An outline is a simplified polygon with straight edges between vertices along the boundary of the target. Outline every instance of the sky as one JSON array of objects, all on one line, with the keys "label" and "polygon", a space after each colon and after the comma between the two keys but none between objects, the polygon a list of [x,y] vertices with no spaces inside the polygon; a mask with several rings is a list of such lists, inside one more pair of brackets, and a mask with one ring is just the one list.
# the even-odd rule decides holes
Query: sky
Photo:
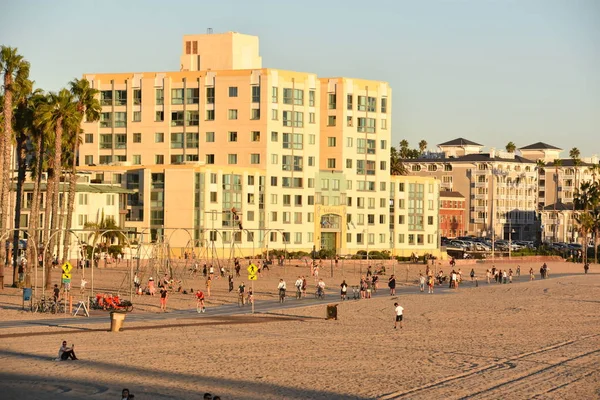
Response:
[{"label": "sky", "polygon": [[562,157],[568,157],[568,150],[577,146],[585,157],[600,153],[600,0],[412,0],[346,1],[226,0],[211,1],[155,0],[54,0],[0,0],[0,44],[16,47],[31,63],[31,78],[44,90],[56,90],[86,73],[178,70],[182,34],[204,33],[211,27],[215,33],[232,31],[259,36],[263,67],[318,73],[319,77],[340,76],[388,81],[393,89],[392,141],[396,145],[404,138],[414,147],[424,138],[433,151],[437,144],[460,137],[494,148],[503,148],[510,140],[520,147],[540,141],[565,149]]}]

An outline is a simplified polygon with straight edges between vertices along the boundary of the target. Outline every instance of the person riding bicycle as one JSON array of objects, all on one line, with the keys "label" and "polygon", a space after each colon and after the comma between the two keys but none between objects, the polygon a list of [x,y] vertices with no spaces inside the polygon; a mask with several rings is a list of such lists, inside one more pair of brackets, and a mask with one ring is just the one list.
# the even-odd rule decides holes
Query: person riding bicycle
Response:
[{"label": "person riding bicycle", "polygon": [[317,285],[317,295],[319,296],[323,296],[324,294],[325,285],[324,281],[320,278]]},{"label": "person riding bicycle", "polygon": [[285,281],[281,278],[278,285],[279,295],[280,299],[281,299],[285,298],[286,286],[286,285]]},{"label": "person riding bicycle", "polygon": [[303,280],[302,280],[301,276],[298,276],[298,278],[295,283],[297,298],[301,298]]},{"label": "person riding bicycle", "polygon": [[238,287],[238,295],[242,305],[244,305],[245,286],[244,282],[243,281]]}]

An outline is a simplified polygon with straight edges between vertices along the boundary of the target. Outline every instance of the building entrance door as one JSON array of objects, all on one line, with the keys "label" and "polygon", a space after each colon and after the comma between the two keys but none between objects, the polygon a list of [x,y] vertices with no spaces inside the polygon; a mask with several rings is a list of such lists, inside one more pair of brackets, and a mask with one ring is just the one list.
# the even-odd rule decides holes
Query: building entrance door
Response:
[{"label": "building entrance door", "polygon": [[337,233],[333,232],[322,232],[321,235],[321,248],[325,250],[336,250],[336,242],[337,236],[336,238]]}]

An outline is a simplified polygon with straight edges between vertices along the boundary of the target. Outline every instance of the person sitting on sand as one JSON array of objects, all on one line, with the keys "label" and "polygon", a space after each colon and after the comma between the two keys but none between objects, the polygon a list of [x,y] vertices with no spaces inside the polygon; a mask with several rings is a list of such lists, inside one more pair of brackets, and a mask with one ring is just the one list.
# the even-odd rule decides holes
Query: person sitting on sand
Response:
[{"label": "person sitting on sand", "polygon": [[79,359],[75,356],[74,349],[74,345],[70,346],[72,347],[67,347],[67,341],[62,341],[62,345],[59,349],[58,354],[58,359],[61,360],[66,360],[70,358],[73,360],[77,360]]},{"label": "person sitting on sand", "polygon": [[134,398],[135,397],[132,393],[131,395],[128,388],[127,390],[126,388],[122,390],[122,399],[120,400],[129,400]]}]

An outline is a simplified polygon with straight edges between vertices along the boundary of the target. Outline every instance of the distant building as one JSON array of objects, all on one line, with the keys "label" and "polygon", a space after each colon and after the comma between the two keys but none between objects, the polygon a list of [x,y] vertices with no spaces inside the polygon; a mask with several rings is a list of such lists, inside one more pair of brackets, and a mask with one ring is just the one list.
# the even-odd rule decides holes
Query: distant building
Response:
[{"label": "distant building", "polygon": [[465,229],[466,215],[465,198],[461,193],[452,191],[441,191],[440,194],[440,212],[439,210],[440,228],[441,236],[451,238],[464,235],[468,233]]},{"label": "distant building", "polygon": [[[508,239],[512,230],[512,240],[533,240],[540,239],[543,233],[548,240],[558,240],[558,236],[548,236],[549,232],[558,231],[555,227],[550,231],[546,223],[542,233],[541,210],[554,210],[553,204],[562,204],[559,208],[572,208],[576,189],[582,182],[592,180],[598,171],[592,167],[599,162],[596,156],[576,161],[559,157],[562,149],[540,142],[519,149],[519,154],[491,149],[487,152],[483,152],[483,145],[462,138],[458,138],[438,145],[439,152],[427,152],[421,158],[402,160],[411,175],[432,176],[440,179],[442,190],[458,191],[465,196],[467,214],[464,230],[470,235]],[[565,215],[563,222],[570,237],[569,242],[578,239],[572,218]],[[549,223],[558,224],[561,218],[549,219]]]}]

